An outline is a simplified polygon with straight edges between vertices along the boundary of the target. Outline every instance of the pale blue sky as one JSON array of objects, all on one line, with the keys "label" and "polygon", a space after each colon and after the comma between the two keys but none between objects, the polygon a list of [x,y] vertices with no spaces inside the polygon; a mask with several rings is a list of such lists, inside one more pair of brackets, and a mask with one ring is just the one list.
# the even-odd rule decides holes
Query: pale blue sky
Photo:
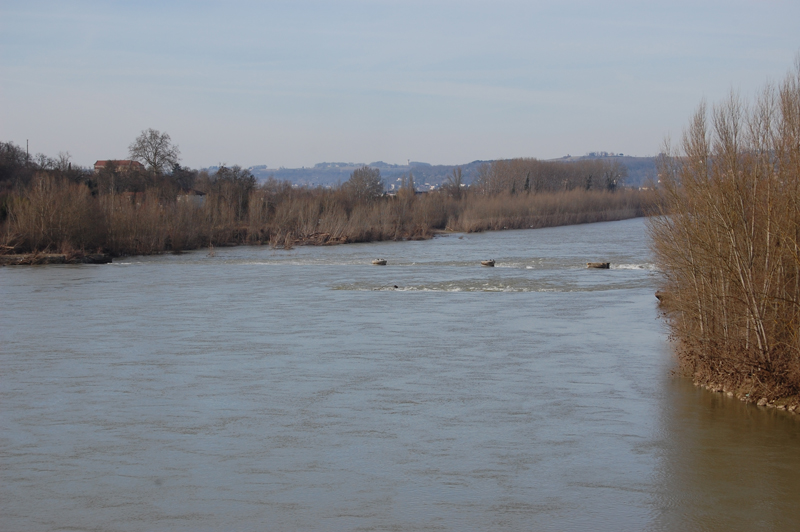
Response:
[{"label": "pale blue sky", "polygon": [[126,158],[128,145],[146,127],[168,132],[181,149],[183,164],[197,168],[220,163],[296,167],[329,161],[405,163],[406,159],[455,165],[478,159],[521,157],[551,158],[600,150],[636,155],[657,154],[665,135],[677,137],[701,99],[720,101],[733,87],[748,97],[769,81],[782,80],[800,49],[800,1],[655,2],[401,1],[86,1],[0,0],[0,141],[9,141],[52,156],[68,150],[77,164],[90,165],[97,159]]}]

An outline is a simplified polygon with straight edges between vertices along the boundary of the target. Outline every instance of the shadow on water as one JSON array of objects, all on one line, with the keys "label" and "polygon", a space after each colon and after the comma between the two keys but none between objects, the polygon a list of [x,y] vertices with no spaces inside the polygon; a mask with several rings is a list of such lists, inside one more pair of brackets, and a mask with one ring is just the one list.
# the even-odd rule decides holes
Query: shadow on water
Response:
[{"label": "shadow on water", "polygon": [[665,406],[660,424],[662,433],[659,438],[663,447],[655,473],[655,513],[651,530],[731,531],[736,530],[796,530],[800,520],[800,417],[785,412],[748,405],[727,396],[694,387],[687,379],[673,378],[665,387]]}]

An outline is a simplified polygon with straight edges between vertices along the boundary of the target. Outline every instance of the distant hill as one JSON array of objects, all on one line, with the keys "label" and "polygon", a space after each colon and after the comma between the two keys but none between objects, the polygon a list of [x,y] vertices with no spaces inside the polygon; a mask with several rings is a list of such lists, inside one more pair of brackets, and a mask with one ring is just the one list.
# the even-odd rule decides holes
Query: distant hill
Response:
[{"label": "distant hill", "polygon": [[[477,160],[463,165],[432,165],[427,163],[411,161],[408,165],[389,164],[382,161],[372,162],[365,166],[379,169],[389,191],[397,189],[402,178],[412,173],[417,190],[435,189],[444,184],[455,168],[461,167],[464,183],[471,184],[477,177],[480,166],[492,162]],[[322,162],[313,167],[293,168],[268,168],[265,164],[248,168],[259,181],[264,181],[270,177],[283,181],[288,181],[296,185],[332,187],[347,181],[354,170],[366,165],[362,163],[342,162]],[[651,157],[634,157],[608,154],[604,152],[577,157],[568,156],[554,160],[568,162],[589,159],[611,159],[618,160],[628,168],[629,175],[625,182],[629,186],[640,186],[656,175],[655,159]]]},{"label": "distant hill", "polygon": [[[477,176],[480,165],[491,161],[475,161],[461,165],[433,165],[422,162],[411,162],[407,165],[396,165],[379,161],[370,163],[366,166],[379,169],[389,191],[398,188],[402,178],[406,177],[412,173],[417,189],[422,190],[436,188],[442,185],[456,167],[461,166],[464,183],[470,183]],[[354,170],[366,165],[362,163],[325,162],[317,164],[313,167],[295,168],[269,168],[265,166],[255,166],[248,168],[260,182],[272,176],[278,180],[286,180],[298,185],[331,187],[347,181]]]}]

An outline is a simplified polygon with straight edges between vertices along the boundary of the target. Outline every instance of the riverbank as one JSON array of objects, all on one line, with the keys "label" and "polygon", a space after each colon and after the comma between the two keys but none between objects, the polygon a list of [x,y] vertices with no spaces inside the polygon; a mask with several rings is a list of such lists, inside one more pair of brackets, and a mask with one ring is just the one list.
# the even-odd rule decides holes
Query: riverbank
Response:
[{"label": "riverbank", "polygon": [[754,404],[760,407],[773,408],[791,413],[796,415],[800,415],[800,396],[776,397],[770,398],[769,394],[752,392],[760,387],[757,382],[752,381],[743,383],[738,386],[726,385],[711,381],[707,382],[699,380],[694,380],[694,385],[715,393],[721,393],[731,398],[734,398],[746,403]]},{"label": "riverbank", "polygon": [[[694,386],[760,407],[773,408],[795,414],[800,415],[800,395],[792,392],[792,388],[781,374],[776,374],[751,362],[749,369],[732,370],[733,366],[741,367],[744,356],[736,353],[716,353],[702,352],[679,340],[676,344],[675,350],[681,375],[691,380]],[[726,360],[727,364],[720,363],[721,358]]]},{"label": "riverbank", "polygon": [[663,274],[659,290],[669,296],[662,300],[662,308],[673,338],[679,340],[682,369],[698,384],[764,406],[796,410],[800,387],[800,164],[800,112],[800,61],[781,84],[768,86],[752,103],[729,99],[709,109],[701,103],[686,130],[678,151],[664,153],[659,170],[659,192],[669,215],[649,218],[656,263]]},{"label": "riverbank", "polygon": [[[523,229],[531,229],[616,221],[644,217],[646,213],[641,209],[619,209],[611,211],[564,213],[545,215],[533,215],[513,217],[496,216],[469,220],[469,224],[457,223],[443,227],[428,227],[394,238],[378,238],[366,240],[345,235],[333,235],[329,233],[312,233],[308,235],[299,235],[278,233],[270,239],[269,244],[274,248],[290,249],[295,246],[314,245],[324,246],[389,240],[400,241],[410,241],[427,240],[439,235]],[[226,245],[236,245],[234,242]]]},{"label": "riverbank", "polygon": [[71,254],[43,253],[30,253],[26,254],[10,254],[0,255],[0,266],[31,265],[66,264],[107,264],[112,262],[112,257],[107,254],[85,254],[81,253]]},{"label": "riverbank", "polygon": [[440,231],[471,233],[492,230],[548,227],[627,219],[642,216],[653,210],[655,197],[650,191],[619,189],[614,191],[577,189],[568,191],[487,194],[463,190],[457,195],[444,191],[421,194],[408,193],[357,201],[347,195],[347,190],[301,189],[284,188],[276,191],[266,186],[251,191],[248,196],[234,202],[222,194],[208,193],[201,202],[171,201],[154,191],[133,195],[93,195],[86,185],[71,183],[53,176],[43,175],[24,193],[14,193],[8,202],[8,216],[0,231],[0,249],[7,254],[48,254],[55,251],[92,250],[115,256],[147,255],[240,244],[269,245],[275,248],[289,248],[301,245],[334,245],[346,243],[429,239]]}]

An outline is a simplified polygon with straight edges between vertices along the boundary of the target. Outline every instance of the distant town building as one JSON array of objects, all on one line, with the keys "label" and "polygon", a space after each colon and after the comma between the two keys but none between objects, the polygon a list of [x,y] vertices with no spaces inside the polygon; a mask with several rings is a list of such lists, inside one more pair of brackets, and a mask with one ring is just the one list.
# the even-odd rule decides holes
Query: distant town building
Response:
[{"label": "distant town building", "polygon": [[604,151],[599,151],[597,152],[588,152],[586,156],[589,157],[621,157],[625,156],[621,153],[617,153]]},{"label": "distant town building", "polygon": [[140,170],[144,170],[145,168],[142,164],[137,161],[127,160],[98,160],[94,165],[94,170],[96,174],[110,165],[112,165],[121,171]]}]

